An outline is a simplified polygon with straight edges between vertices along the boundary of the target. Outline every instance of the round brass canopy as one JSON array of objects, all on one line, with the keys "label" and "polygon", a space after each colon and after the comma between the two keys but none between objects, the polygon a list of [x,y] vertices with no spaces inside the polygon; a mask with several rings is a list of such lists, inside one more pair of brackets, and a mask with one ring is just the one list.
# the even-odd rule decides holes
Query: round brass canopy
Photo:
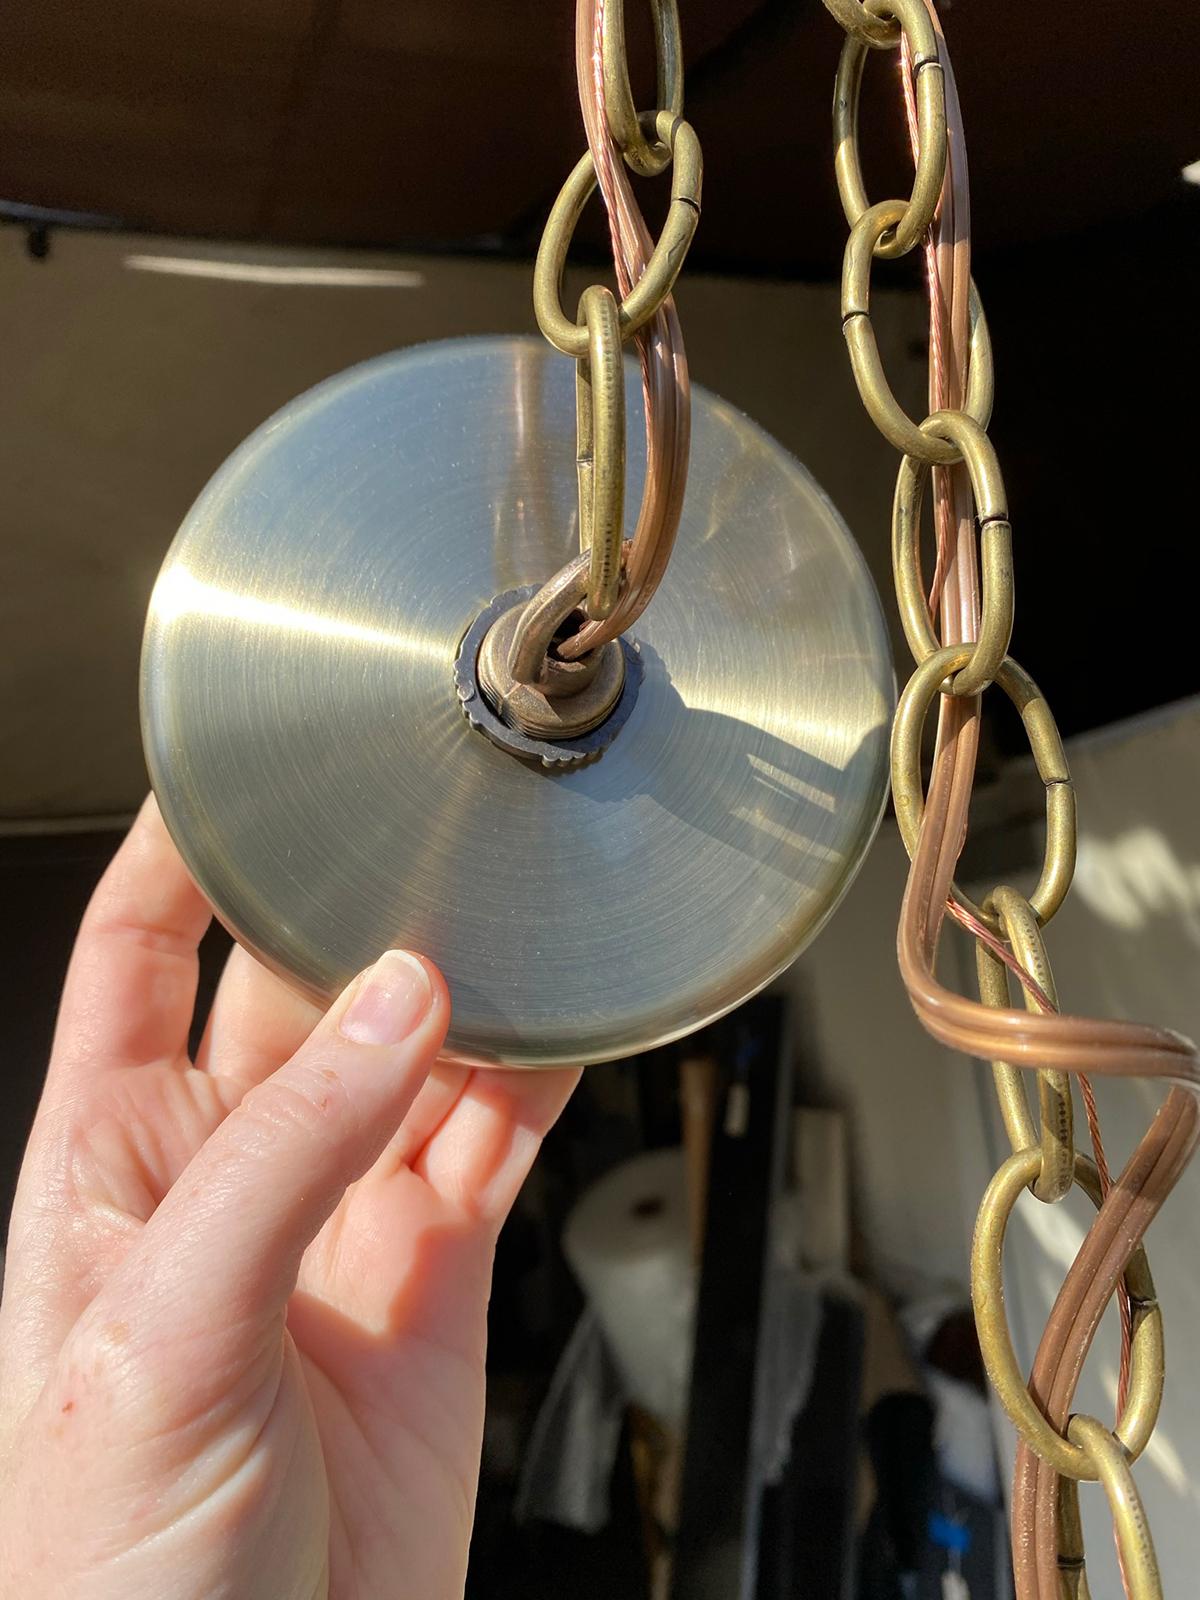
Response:
[{"label": "round brass canopy", "polygon": [[[783,970],[833,910],[862,859],[882,810],[893,685],[886,631],[868,572],[838,515],[804,468],[736,410],[695,389],[692,467],[677,549],[665,582],[635,630],[644,677],[629,720],[595,763],[553,773],[501,751],[467,721],[455,691],[454,656],[478,612],[498,592],[547,578],[577,550],[573,364],[534,340],[502,338],[431,344],[354,367],[290,403],[241,446],[206,487],[171,547],[151,600],[143,653],[141,710],[148,765],[165,820],[195,877],[230,930],[272,969],[323,1000],[390,945],[425,951],[445,972],[455,1004],[451,1051],[464,1060],[524,1066],[600,1061],[633,1053],[682,1035],[732,1008]],[[642,440],[644,414],[635,364],[625,364],[630,442]],[[626,503],[639,503],[644,461],[631,449]]]}]

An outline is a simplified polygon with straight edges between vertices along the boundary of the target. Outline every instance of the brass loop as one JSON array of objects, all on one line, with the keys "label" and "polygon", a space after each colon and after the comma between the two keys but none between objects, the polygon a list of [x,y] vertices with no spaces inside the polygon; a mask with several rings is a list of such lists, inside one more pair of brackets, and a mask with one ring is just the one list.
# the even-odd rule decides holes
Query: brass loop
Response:
[{"label": "brass loop", "polygon": [[[1074,794],[1060,735],[1049,708],[1036,684],[1014,660],[1006,658],[994,677],[1019,712],[1029,741],[1037,772],[1046,789],[1047,830],[1043,865],[1038,883],[1029,900],[1039,923],[1045,925],[1062,904],[1073,876],[1076,844],[1076,820]],[[893,797],[898,825],[909,856],[914,855],[924,815],[924,797],[921,773],[921,739],[927,713],[938,692],[950,692],[945,678],[968,663],[976,647],[971,642],[938,648],[917,666],[900,697],[893,726],[891,756]],[[951,891],[956,902],[993,931],[1000,932],[999,917],[974,903],[955,883]]]},{"label": "brass loop", "polygon": [[[624,0],[606,0],[603,19],[602,67],[609,129],[629,168],[646,177],[660,174],[671,161],[671,146],[659,138],[646,139],[632,96],[625,41]],[[676,0],[650,0],[655,36],[657,108],[679,118],[683,109],[683,70],[680,25]]]},{"label": "brass loop", "polygon": [[[1046,1203],[1056,1202],[1067,1194],[1074,1183],[1073,1109],[1069,1074],[1059,1070],[1040,1070],[1037,1074],[1039,1091],[1041,1168],[1031,1187],[1035,1196]],[[1037,919],[1030,903],[1014,889],[1000,886],[989,895],[984,905],[998,916],[1001,930],[1021,968],[1035,981],[1053,1007],[1058,1007],[1054,978]],[[992,1063],[1004,1125],[1014,1152],[1028,1148],[1037,1141],[1027,1102],[1021,1070],[1001,1061]],[[1006,1009],[1010,1003],[1007,967],[981,940],[976,945],[981,997],[986,1004]],[[1027,1009],[1037,1012],[1040,1008],[1034,996],[1022,990]]]},{"label": "brass loop", "polygon": [[[981,626],[970,662],[952,679],[951,692],[960,695],[976,695],[990,684],[1007,654],[1014,618],[1014,588],[1011,532],[1002,477],[995,451],[981,425],[963,412],[935,412],[921,424],[921,431],[953,445],[967,464],[979,524],[982,574]],[[892,529],[892,558],[898,606],[906,638],[916,660],[920,662],[939,647],[930,614],[920,562],[921,518],[928,463],[906,454],[899,469],[893,504]]]},{"label": "brass loop", "polygon": [[901,33],[900,25],[894,20],[886,20],[869,12],[860,0],[823,0],[826,8],[848,34],[862,38],[870,47],[878,49],[890,49],[899,44]]},{"label": "brass loop", "polygon": [[542,678],[543,665],[551,649],[555,636],[587,596],[590,573],[590,559],[585,552],[562,568],[526,603],[512,639],[508,662],[509,671],[516,683],[535,684]]},{"label": "brass loop", "polygon": [[895,37],[895,42],[899,43],[899,32],[907,36],[912,61],[915,67],[925,60],[938,60],[938,43],[936,33],[924,0],[863,0],[863,10],[869,16],[885,23],[896,25],[899,31]]},{"label": "brass loop", "polygon": [[1129,1466],[1128,1456],[1120,1441],[1095,1418],[1080,1414],[1072,1417],[1068,1429],[1070,1439],[1087,1453],[1096,1468],[1095,1475],[1103,1485],[1108,1500],[1120,1553],[1124,1583],[1129,1600],[1162,1600],[1163,1591],[1154,1546],[1145,1512]]},{"label": "brass loop", "polygon": [[[922,0],[914,7],[898,4],[897,9],[920,19],[928,33],[929,54],[919,54],[906,20],[903,27],[909,32],[918,130],[916,162],[911,196],[900,218],[874,241],[873,254],[890,260],[907,254],[921,241],[937,215],[947,168],[947,133],[944,74],[937,55],[936,41]],[[852,227],[870,207],[862,175],[858,130],[862,75],[870,44],[861,35],[850,33],[844,42],[836,75],[833,108],[834,161],[835,176],[846,220]]]},{"label": "brass loop", "polygon": [[607,288],[595,284],[584,291],[580,301],[580,320],[588,331],[588,354],[576,363],[577,463],[580,549],[591,554],[586,609],[589,620],[607,618],[616,605],[621,581],[625,462],[625,401],[623,360],[616,299]]},{"label": "brass loop", "polygon": [[[703,166],[699,142],[689,123],[664,111],[644,120],[669,147],[673,156],[671,202],[663,228],[645,269],[618,309],[621,337],[626,340],[648,322],[671,293],[698,224]],[[561,283],[570,243],[580,215],[597,182],[590,150],[580,159],[555,200],[541,240],[535,264],[533,292],[535,314],[543,335],[559,350],[578,359],[588,353],[588,328],[567,318],[561,306]]]},{"label": "brass loop", "polygon": [[985,431],[990,423],[994,400],[994,373],[993,354],[989,329],[974,278],[969,281],[968,305],[969,325],[969,347],[967,384],[964,409]]},{"label": "brass loop", "polygon": [[[993,1061],[993,1079],[1002,1120],[1013,1154],[1039,1144],[1039,1134],[1030,1109],[1024,1083],[1024,1071],[1002,1061]],[[992,1009],[1009,1009],[1011,1002],[1007,965],[986,943],[979,939],[975,943],[977,981],[981,1002]],[[1040,1170],[1033,1189],[1041,1177]]]},{"label": "brass loop", "polygon": [[[1022,1190],[1036,1179],[1041,1167],[1042,1151],[1034,1147],[1011,1155],[995,1174],[983,1198],[974,1233],[971,1263],[972,1298],[983,1361],[996,1395],[1023,1440],[1061,1476],[1091,1482],[1103,1474],[1090,1450],[1058,1433],[1039,1409],[1027,1387],[1011,1341],[1003,1295],[1003,1246],[1008,1220]],[[1136,1459],[1147,1443],[1161,1404],[1164,1370],[1162,1319],[1143,1246],[1132,1254],[1123,1278],[1134,1307],[1129,1394],[1116,1435],[1131,1459]],[[1093,1165],[1082,1156],[1076,1156],[1076,1178],[1095,1203],[1099,1204],[1099,1180]]]},{"label": "brass loop", "polygon": [[[607,721],[617,707],[625,689],[627,656],[620,642],[607,643],[576,662],[564,662],[554,654],[543,655],[536,679],[515,679],[511,666],[526,607],[520,596],[528,590],[502,594],[480,614],[464,642],[468,663],[474,651],[473,681],[488,709],[505,729],[543,744],[583,738]],[[501,747],[527,757],[536,756],[542,765],[573,764],[588,757],[587,751],[553,753],[532,750],[510,739],[485,720],[479,722],[469,709],[467,719]],[[555,597],[570,603],[570,587],[560,575],[547,586]],[[575,562],[586,579],[586,556]],[[535,602],[550,602],[544,590],[533,597]],[[469,705],[469,697],[463,697],[464,709]]]},{"label": "brass loop", "polygon": [[[905,202],[897,200],[882,201],[864,211],[852,228],[844,254],[841,304],[844,332],[855,381],[865,408],[881,433],[899,450],[929,464],[950,465],[961,459],[956,445],[923,431],[899,405],[885,376],[870,316],[870,286],[874,247],[878,239],[904,215]],[[990,339],[977,292],[972,282],[970,294],[970,339],[965,413],[984,428],[990,416],[994,384]]]}]

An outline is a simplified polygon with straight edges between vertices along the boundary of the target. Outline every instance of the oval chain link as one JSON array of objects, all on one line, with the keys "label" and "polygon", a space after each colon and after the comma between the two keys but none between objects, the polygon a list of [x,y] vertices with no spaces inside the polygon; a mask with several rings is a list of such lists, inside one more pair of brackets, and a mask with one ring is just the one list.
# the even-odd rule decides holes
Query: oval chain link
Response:
[{"label": "oval chain link", "polygon": [[[888,199],[865,210],[851,230],[843,262],[841,306],[843,329],[854,377],[863,405],[881,433],[899,450],[929,464],[950,465],[962,459],[954,443],[922,431],[897,402],[885,374],[870,314],[870,280],[875,244],[902,215],[905,202]],[[971,333],[967,391],[964,410],[984,429],[990,420],[994,390],[991,343],[979,296],[972,285],[970,313]]]},{"label": "oval chain link", "polygon": [[[665,110],[646,120],[672,152],[671,203],[661,233],[641,278],[619,305],[621,339],[627,339],[647,323],[671,293],[699,222],[703,162],[699,142],[689,123]],[[554,203],[539,246],[534,271],[534,310],[541,332],[559,351],[577,358],[587,353],[587,328],[565,316],[561,302],[561,283],[573,232],[597,181],[590,150],[580,159]]]},{"label": "oval chain link", "polygon": [[[652,141],[645,136],[632,96],[625,43],[624,0],[606,0],[603,21],[602,67],[609,129],[629,168],[646,177],[661,173],[673,158],[670,146],[657,136]],[[657,108],[679,118],[683,110],[683,67],[679,14],[674,0],[650,0],[655,35]]]},{"label": "oval chain link", "polygon": [[[947,135],[944,76],[938,56],[936,36],[921,0],[894,0],[895,14],[908,41],[913,74],[918,131],[918,156],[911,195],[900,218],[873,242],[874,255],[892,260],[907,253],[922,239],[936,215],[947,170]],[[870,207],[863,181],[858,139],[858,117],[863,69],[870,46],[865,36],[850,34],[844,43],[838,67],[834,99],[834,151],[835,176],[846,219],[852,228]]]},{"label": "oval chain link", "polygon": [[1162,1592],[1161,1579],[1147,1519],[1130,1467],[1126,1451],[1118,1439],[1095,1418],[1080,1414],[1072,1418],[1069,1428],[1070,1439],[1088,1452],[1107,1496],[1116,1532],[1122,1567],[1130,1600],[1155,1600]]},{"label": "oval chain link", "polygon": [[[988,1376],[1002,1406],[1024,1440],[1063,1477],[1093,1482],[1101,1472],[1087,1447],[1060,1435],[1046,1418],[1030,1392],[1015,1353],[1008,1324],[1003,1289],[1003,1247],[1008,1221],[1022,1190],[1035,1181],[1041,1169],[1042,1151],[1032,1148],[1016,1152],[1000,1167],[985,1193],[976,1224],[971,1256],[971,1287],[981,1351]],[[1132,1253],[1123,1277],[1134,1309],[1129,1392],[1116,1435],[1130,1459],[1136,1459],[1147,1445],[1160,1411],[1164,1377],[1163,1320],[1143,1246]],[[1094,1165],[1081,1156],[1076,1156],[1075,1179],[1098,1207],[1101,1186]]]},{"label": "oval chain link", "polygon": [[[1041,1168],[1031,1187],[1035,1197],[1045,1202],[1056,1202],[1068,1193],[1074,1182],[1073,1110],[1069,1075],[1059,1070],[1042,1070],[1037,1073],[1039,1093]],[[1028,900],[1010,887],[997,887],[988,898],[986,907],[998,916],[1000,928],[1022,970],[1032,978],[1052,1009],[1057,1009],[1056,986],[1037,917]],[[1014,1154],[1031,1146],[1039,1140],[1028,1106],[1021,1069],[996,1060],[992,1066],[1002,1116]],[[976,946],[980,991],[984,1003],[1004,1010],[1010,1003],[1007,966],[981,941]],[[1026,989],[1024,995],[1027,1010],[1040,1011],[1040,1001]]]},{"label": "oval chain link", "polygon": [[577,463],[580,549],[591,554],[586,613],[593,619],[608,617],[616,604],[620,584],[624,510],[625,448],[625,404],[624,373],[617,303],[610,289],[594,284],[585,290],[580,301],[580,317],[588,331],[588,353],[576,363]]},{"label": "oval chain link", "polygon": [[[1046,790],[1047,838],[1039,883],[1029,898],[1039,925],[1047,923],[1061,906],[1073,877],[1076,849],[1076,817],[1074,793],[1060,735],[1049,708],[1036,684],[1015,661],[1007,657],[996,672],[995,682],[1005,691],[1020,715],[1032,750],[1035,768]],[[946,677],[972,660],[975,644],[942,646],[923,659],[900,696],[893,726],[891,764],[894,807],[903,841],[910,857],[914,854],[924,815],[924,794],[921,773],[922,733],[929,709],[939,692],[950,692]],[[976,920],[998,933],[1001,929],[997,914],[977,904],[955,884],[952,889],[954,900]]]},{"label": "oval chain link", "polygon": [[[953,445],[966,464],[975,501],[982,571],[981,626],[970,661],[951,678],[950,691],[957,695],[977,695],[991,683],[1008,652],[1014,617],[1012,538],[1004,487],[995,451],[981,425],[963,412],[936,412],[921,423],[921,431]],[[921,571],[919,546],[923,495],[929,464],[907,454],[900,465],[893,504],[892,555],[898,605],[907,641],[918,664],[938,648]]]}]

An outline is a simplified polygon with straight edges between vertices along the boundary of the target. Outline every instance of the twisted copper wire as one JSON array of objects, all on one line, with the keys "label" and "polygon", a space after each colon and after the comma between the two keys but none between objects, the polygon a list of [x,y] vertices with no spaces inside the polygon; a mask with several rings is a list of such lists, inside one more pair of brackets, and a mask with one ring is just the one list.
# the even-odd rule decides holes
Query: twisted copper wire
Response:
[{"label": "twisted copper wire", "polygon": [[[962,275],[969,281],[969,230],[964,218],[968,216],[969,190],[961,115],[952,65],[947,51],[943,68],[947,102],[948,142],[947,200],[939,214],[939,234],[943,218],[951,220],[951,246],[965,262]],[[948,406],[951,389],[945,368],[944,330],[954,319],[944,300],[939,259],[939,242],[932,229],[924,242],[929,309],[931,361],[930,409]],[[946,909],[1010,968],[1043,1012],[1058,1009],[991,931],[951,898]],[[1079,1084],[1102,1195],[1107,1195],[1111,1180],[1093,1086],[1086,1073],[1079,1073]],[[944,591],[952,560],[949,518],[944,509],[937,521],[937,558],[930,596],[931,615]],[[1121,1338],[1117,1409],[1121,1411],[1127,1394],[1131,1359],[1132,1311],[1122,1285],[1118,1290]],[[901,39],[901,78],[909,139],[915,165],[918,149],[919,131],[907,33]],[[960,393],[965,389],[965,362],[970,350],[959,343],[960,328],[955,325],[951,335],[955,352],[955,374]],[[978,608],[971,618],[971,638],[978,634]],[[931,6],[935,29],[940,26]],[[960,304],[954,308],[961,314],[966,308]],[[935,479],[946,471],[935,469]],[[960,485],[965,473],[958,468]],[[953,287],[961,290],[961,277]]]},{"label": "twisted copper wire", "polygon": [[[572,660],[626,631],[646,607],[663,577],[678,529],[686,485],[691,429],[690,381],[680,322],[670,297],[635,337],[642,371],[647,453],[645,483],[636,529],[625,550],[624,577],[618,602],[607,619],[586,622],[576,635],[559,645],[559,655]],[[576,0],[576,72],[583,120],[609,222],[618,287],[624,297],[643,272],[653,246],[623,160],[617,151],[608,126],[602,65],[604,0]]]},{"label": "twisted copper wire", "polygon": [[[1030,1389],[1051,1424],[1065,1433],[1077,1382],[1101,1317],[1125,1267],[1194,1152],[1200,1122],[1194,1097],[1174,1088],[1112,1189],[1084,1242],[1056,1300],[1031,1372]],[[1060,1600],[1058,1525],[1059,1477],[1022,1442],[1017,1451],[1012,1500],[1014,1573],[1019,1600]]]},{"label": "twisted copper wire", "polygon": [[[1079,1076],[1107,1193],[1055,1303],[1031,1373],[1030,1388],[1053,1426],[1065,1433],[1075,1389],[1099,1320],[1141,1238],[1195,1149],[1200,1132],[1200,1061],[1190,1042],[1167,1030],[1135,1024],[988,1007],[946,989],[935,976],[936,952],[964,834],[978,737],[978,705],[943,695],[927,806],[903,901],[898,936],[899,968],[920,1021],[939,1042],[984,1060],[1001,1059],[1031,1070],[1053,1066]],[[932,337],[931,401],[938,406],[958,403],[965,380],[966,287],[969,276],[967,192],[961,116],[950,62],[942,49],[951,158],[929,278],[934,328],[946,316],[950,333],[948,354],[938,333]],[[1018,1600],[1059,1600],[1058,1475],[1023,1442],[1017,1454],[1012,1509],[1014,1572]],[[935,504],[939,549],[933,594],[940,604],[943,643],[976,637],[978,596],[972,521],[960,473],[950,473]],[[1116,1183],[1109,1179],[1087,1073],[1159,1078],[1174,1086]],[[1123,1349],[1122,1395],[1128,1380],[1128,1357]],[[933,6],[926,0],[940,43],[943,38]],[[951,284],[948,307],[943,285]]]}]

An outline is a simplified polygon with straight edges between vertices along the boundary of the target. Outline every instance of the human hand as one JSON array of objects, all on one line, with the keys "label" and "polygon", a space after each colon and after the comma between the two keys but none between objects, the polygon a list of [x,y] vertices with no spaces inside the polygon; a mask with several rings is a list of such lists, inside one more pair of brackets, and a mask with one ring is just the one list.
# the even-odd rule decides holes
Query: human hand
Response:
[{"label": "human hand", "polygon": [[428,963],[393,951],[349,987],[324,1018],[238,948],[230,956],[195,1065],[186,1056],[197,981],[197,945],[211,917],[149,800],[85,914],[68,975],[45,1089],[24,1161],[13,1212],[0,1325],[0,1596],[12,1600],[436,1600],[462,1595],[481,1447],[487,1307],[495,1238],[539,1147],[575,1084],[577,1073],[478,1072],[437,1062],[450,1011],[444,982]]}]

